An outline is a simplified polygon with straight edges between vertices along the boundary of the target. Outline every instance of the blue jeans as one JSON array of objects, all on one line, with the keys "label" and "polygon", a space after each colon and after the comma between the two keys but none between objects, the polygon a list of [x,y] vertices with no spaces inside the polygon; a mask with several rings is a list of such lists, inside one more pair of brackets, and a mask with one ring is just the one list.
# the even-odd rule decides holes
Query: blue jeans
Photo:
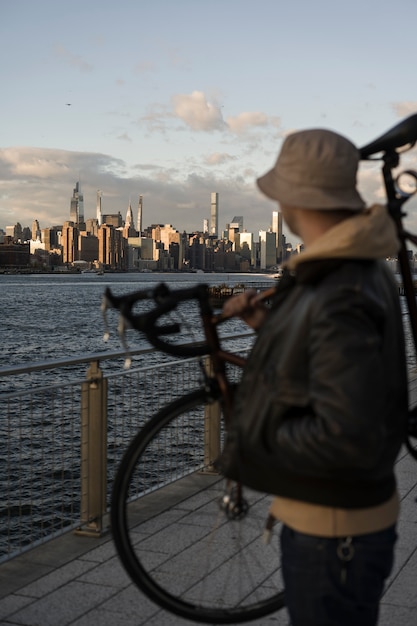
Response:
[{"label": "blue jeans", "polygon": [[343,539],[315,537],[297,532],[283,525],[281,534],[282,568],[285,587],[286,602],[292,626],[375,626],[378,620],[379,604],[384,588],[384,582],[389,575],[393,566],[394,548],[397,536],[395,526],[382,531]]}]

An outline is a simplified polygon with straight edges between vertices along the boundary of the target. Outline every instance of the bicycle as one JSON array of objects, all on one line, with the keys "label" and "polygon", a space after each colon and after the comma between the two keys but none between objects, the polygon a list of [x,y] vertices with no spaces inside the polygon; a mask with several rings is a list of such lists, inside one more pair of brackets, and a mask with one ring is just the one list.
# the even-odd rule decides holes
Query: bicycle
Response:
[{"label": "bicycle", "polygon": [[[233,387],[227,376],[226,363],[244,367],[245,358],[222,350],[217,327],[226,318],[213,314],[206,285],[199,285],[190,289],[171,291],[163,284],[154,289],[116,297],[107,289],[105,296],[105,306],[119,309],[122,319],[122,331],[128,326],[144,333],[154,348],[179,357],[211,356],[212,371],[203,370],[203,382],[200,388],[172,402],[151,418],[132,440],[119,466],[112,490],[111,522],[114,539],[119,556],[132,581],[151,599],[168,611],[197,622],[218,623],[234,623],[259,619],[284,607],[285,601],[279,569],[278,541],[262,544],[262,535],[271,535],[273,522],[268,513],[269,504],[266,496],[224,479],[213,472],[221,444],[219,440],[204,459],[195,457],[204,446],[204,410],[221,406],[225,430],[233,405]],[[388,202],[387,208],[396,225],[401,244],[399,258],[415,346],[417,351],[417,310],[410,266],[405,244],[407,238],[417,245],[417,238],[404,230],[402,206],[417,190],[417,172],[408,170],[394,180],[392,170],[399,165],[399,150],[412,147],[417,142],[417,114],[402,122],[360,151],[362,160],[383,160],[383,173]],[[197,345],[170,343],[166,338],[180,331],[179,323],[159,324],[162,317],[176,310],[178,305],[192,300],[198,303],[205,340]],[[192,480],[196,480],[195,492],[182,496],[181,505],[174,510],[145,494],[134,504],[135,496],[153,492],[163,485],[167,504],[171,502],[169,489],[180,486],[185,493]],[[177,484],[170,473],[174,461],[184,463],[185,458],[188,464],[185,472],[189,475]],[[164,527],[171,536],[169,550],[154,543]],[[136,304],[145,300],[155,303],[152,310],[137,314],[133,310]],[[405,173],[414,181],[414,190],[406,191],[401,185],[401,178]],[[417,437],[417,417],[411,412],[409,437]],[[260,298],[273,297],[275,288],[259,294]],[[158,464],[160,450],[164,451],[162,469]],[[406,443],[413,456],[417,456],[408,438]],[[170,457],[166,452],[171,441]],[[146,487],[145,478],[152,484]],[[203,544],[207,550],[202,554]]]},{"label": "bicycle", "polygon": [[[132,579],[144,593],[162,607],[185,618],[208,623],[231,623],[259,618],[284,607],[283,591],[279,591],[279,556],[277,552],[267,563],[268,547],[261,542],[268,516],[268,504],[262,494],[246,492],[219,477],[213,467],[220,450],[219,434],[210,447],[204,440],[208,420],[220,422],[220,403],[226,425],[232,408],[233,390],[226,373],[226,362],[241,368],[246,359],[222,349],[217,328],[226,318],[221,315],[214,315],[207,286],[201,285],[182,290],[170,291],[165,284],[155,288],[116,298],[108,289],[105,295],[107,306],[118,308],[128,325],[143,332],[154,347],[177,357],[211,357],[212,374],[202,365],[203,384],[200,388],[170,403],[150,419],[131,442],[119,466],[112,490],[111,523],[115,543],[122,562]],[[181,485],[200,494],[189,499],[175,521],[164,521],[173,516],[170,509],[160,512],[153,522],[170,530],[172,552],[161,557],[161,562],[155,562],[156,553],[148,550],[152,540],[144,537],[142,542],[136,543],[131,518],[138,514],[131,502],[132,495],[146,491],[142,475],[152,473],[150,491],[178,479],[178,465],[182,466],[188,478],[182,478]],[[206,341],[193,345],[171,344],[161,338],[180,332],[178,323],[160,325],[159,321],[182,303],[197,301]],[[150,300],[156,304],[153,310],[135,316],[131,309],[142,300]],[[247,571],[245,585],[239,576],[238,567],[242,570],[244,563]],[[163,468],[158,467],[158,450],[164,451]],[[259,295],[263,300],[273,295],[274,288]],[[201,500],[202,488],[207,502],[199,505],[194,501]],[[184,553],[182,541],[189,544]],[[147,506],[143,498],[138,505]],[[175,476],[169,476],[171,467]]]}]

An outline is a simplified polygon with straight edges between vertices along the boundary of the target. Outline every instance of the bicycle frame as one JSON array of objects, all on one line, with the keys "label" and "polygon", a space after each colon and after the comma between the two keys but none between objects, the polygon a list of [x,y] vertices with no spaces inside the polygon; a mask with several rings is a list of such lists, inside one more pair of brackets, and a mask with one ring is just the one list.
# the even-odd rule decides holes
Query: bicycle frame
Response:
[{"label": "bicycle frame", "polygon": [[[119,310],[123,321],[118,325],[123,344],[126,345],[123,337],[125,329],[129,327],[143,332],[154,347],[169,354],[186,357],[209,355],[211,359],[213,375],[220,390],[223,402],[223,408],[226,425],[231,414],[233,402],[233,391],[226,374],[226,362],[243,368],[247,359],[222,349],[217,329],[218,325],[230,319],[223,314],[215,315],[210,304],[208,286],[200,284],[189,288],[171,291],[165,284],[161,284],[153,289],[135,292],[124,296],[117,297],[107,288],[104,295],[102,307],[103,314],[109,308],[115,308]],[[199,310],[205,337],[205,343],[197,345],[181,344],[174,344],[164,341],[161,336],[171,335],[180,332],[180,324],[171,324],[159,325],[158,320],[175,309],[179,303],[188,300],[196,300],[199,305]],[[152,300],[156,306],[152,311],[135,315],[132,311],[134,304],[141,300]],[[266,300],[274,295],[276,288],[275,286],[258,294],[258,300]]]},{"label": "bicycle frame", "polygon": [[[412,148],[417,141],[417,113],[404,120],[387,132],[369,144],[360,149],[360,156],[362,160],[383,160],[382,171],[387,199],[387,209],[396,226],[400,246],[398,257],[408,311],[415,352],[417,353],[417,308],[415,288],[413,283],[411,267],[406,248],[407,240],[417,246],[417,236],[412,234],[405,230],[402,221],[406,214],[402,210],[404,203],[417,192],[417,172],[413,170],[407,170],[398,175],[394,181],[393,170],[400,164],[400,154]],[[408,430],[406,445],[411,455],[417,460],[417,453],[412,446],[409,437],[417,437],[417,407],[409,412]],[[415,189],[411,192],[406,192],[401,188],[400,179],[405,174],[409,175],[415,181]],[[382,154],[378,157],[374,155]]]}]

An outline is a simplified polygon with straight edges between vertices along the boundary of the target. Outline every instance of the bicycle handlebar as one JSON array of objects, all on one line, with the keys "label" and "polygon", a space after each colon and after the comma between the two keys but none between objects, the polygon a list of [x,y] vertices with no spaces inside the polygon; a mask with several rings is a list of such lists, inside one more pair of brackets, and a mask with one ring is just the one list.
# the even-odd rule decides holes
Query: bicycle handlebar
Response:
[{"label": "bicycle handlebar", "polygon": [[[124,333],[126,328],[132,328],[144,333],[150,343],[157,349],[169,354],[182,357],[191,357],[211,354],[219,347],[215,332],[214,327],[230,319],[233,316],[222,314],[214,314],[210,302],[209,289],[207,285],[199,284],[189,288],[171,290],[164,282],[151,289],[138,291],[121,296],[115,296],[107,286],[102,303],[102,310],[106,328],[105,340],[108,336],[108,326],[105,313],[110,307],[119,310],[121,319],[119,323],[119,333],[125,346]],[[179,323],[167,324],[158,324],[158,320],[175,309],[179,303],[195,299],[199,306],[200,314],[206,333],[206,341],[194,344],[171,344],[159,337],[179,333],[181,328]],[[131,311],[137,302],[144,300],[152,301],[156,305],[151,311],[135,314]],[[276,285],[257,294],[256,301],[262,302],[274,296]]]},{"label": "bicycle handlebar", "polygon": [[[212,310],[209,301],[208,286],[201,284],[188,288],[171,291],[166,284],[162,283],[152,289],[134,292],[123,296],[115,296],[107,287],[103,298],[102,309],[104,314],[108,308],[114,308],[120,311],[122,322],[119,326],[119,331],[123,338],[125,327],[133,328],[144,333],[151,344],[156,348],[166,353],[181,357],[202,356],[210,353],[212,349],[207,342],[195,345],[179,344],[171,344],[164,341],[159,337],[179,333],[181,329],[180,323],[164,324],[158,324],[159,319],[176,309],[177,305],[188,300],[196,300],[199,305],[201,316],[212,316]],[[137,302],[144,300],[153,301],[156,306],[148,312],[134,314],[132,309]]]}]

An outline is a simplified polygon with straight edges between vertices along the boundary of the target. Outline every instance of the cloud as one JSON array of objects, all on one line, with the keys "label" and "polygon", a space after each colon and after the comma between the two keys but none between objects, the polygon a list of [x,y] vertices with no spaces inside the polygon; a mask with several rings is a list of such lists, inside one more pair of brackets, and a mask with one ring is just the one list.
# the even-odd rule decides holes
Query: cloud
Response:
[{"label": "cloud", "polygon": [[417,101],[408,101],[400,103],[393,103],[392,107],[398,117],[406,117],[411,115],[417,113]]},{"label": "cloud", "polygon": [[172,96],[172,102],[174,115],[180,119],[193,130],[200,131],[207,131],[222,130],[225,126],[219,106],[208,101],[202,91],[195,91],[190,94],[180,94]]},{"label": "cloud", "polygon": [[238,116],[234,117],[228,117],[226,120],[230,130],[235,133],[239,134],[246,131],[254,126],[259,127],[264,127],[268,124],[268,119],[265,114],[261,113],[242,112]]},{"label": "cloud", "polygon": [[200,132],[222,131],[230,135],[248,136],[254,131],[268,131],[281,128],[281,121],[279,117],[269,116],[262,112],[243,112],[235,116],[228,116],[225,122],[222,113],[222,107],[215,102],[211,102],[202,91],[194,91],[189,94],[175,94],[171,99],[171,107],[158,103],[154,103],[149,107],[147,115],[138,120],[146,123],[150,132],[157,132],[164,133],[168,130],[169,122],[175,119],[179,120],[190,130]]},{"label": "cloud", "polygon": [[237,134],[241,134],[251,130],[254,128],[266,128],[270,126],[276,127],[280,127],[280,119],[276,117],[269,117],[265,114],[261,112],[243,112],[235,117],[227,117],[226,121],[230,131]]},{"label": "cloud", "polygon": [[45,179],[51,177],[60,176],[68,169],[68,165],[59,156],[59,151],[52,151],[54,155],[51,159],[47,151],[34,148],[18,149],[20,148],[5,148],[0,151],[0,160],[1,168],[8,172],[8,175],[15,178],[36,178]]},{"label": "cloud", "polygon": [[211,192],[216,191],[220,195],[220,223],[228,223],[236,214],[245,216],[245,227],[254,231],[269,227],[272,204],[259,195],[252,178],[249,183],[242,177],[241,167],[236,175],[230,175],[229,171],[214,174],[206,168],[197,172],[192,164],[188,173],[179,167],[171,168],[144,162],[130,169],[123,161],[101,153],[88,153],[49,149],[18,147],[0,150],[0,229],[19,222],[24,226],[31,226],[33,219],[38,219],[42,228],[61,224],[69,219],[71,197],[76,182],[80,181],[84,199],[85,218],[95,217],[97,188],[102,191],[102,206],[105,213],[120,213],[125,218],[129,201],[132,197],[132,207],[136,205],[136,199],[142,194],[144,203],[144,224],[169,223],[179,230],[201,230],[204,219],[209,217]]},{"label": "cloud", "polygon": [[237,157],[229,154],[227,153],[220,153],[216,152],[207,156],[205,160],[205,163],[209,165],[218,165],[226,163],[237,159]]},{"label": "cloud", "polygon": [[[20,147],[0,149],[0,227],[18,222],[29,226],[34,218],[39,219],[43,227],[61,223],[69,218],[69,204],[75,182],[80,181],[82,188],[88,195],[93,208],[96,189],[109,189],[111,195],[120,195],[124,200],[123,183],[127,170],[123,161],[101,154],[72,152],[61,150]],[[93,211],[89,216],[95,216]],[[3,223],[6,219],[8,224]]]}]

